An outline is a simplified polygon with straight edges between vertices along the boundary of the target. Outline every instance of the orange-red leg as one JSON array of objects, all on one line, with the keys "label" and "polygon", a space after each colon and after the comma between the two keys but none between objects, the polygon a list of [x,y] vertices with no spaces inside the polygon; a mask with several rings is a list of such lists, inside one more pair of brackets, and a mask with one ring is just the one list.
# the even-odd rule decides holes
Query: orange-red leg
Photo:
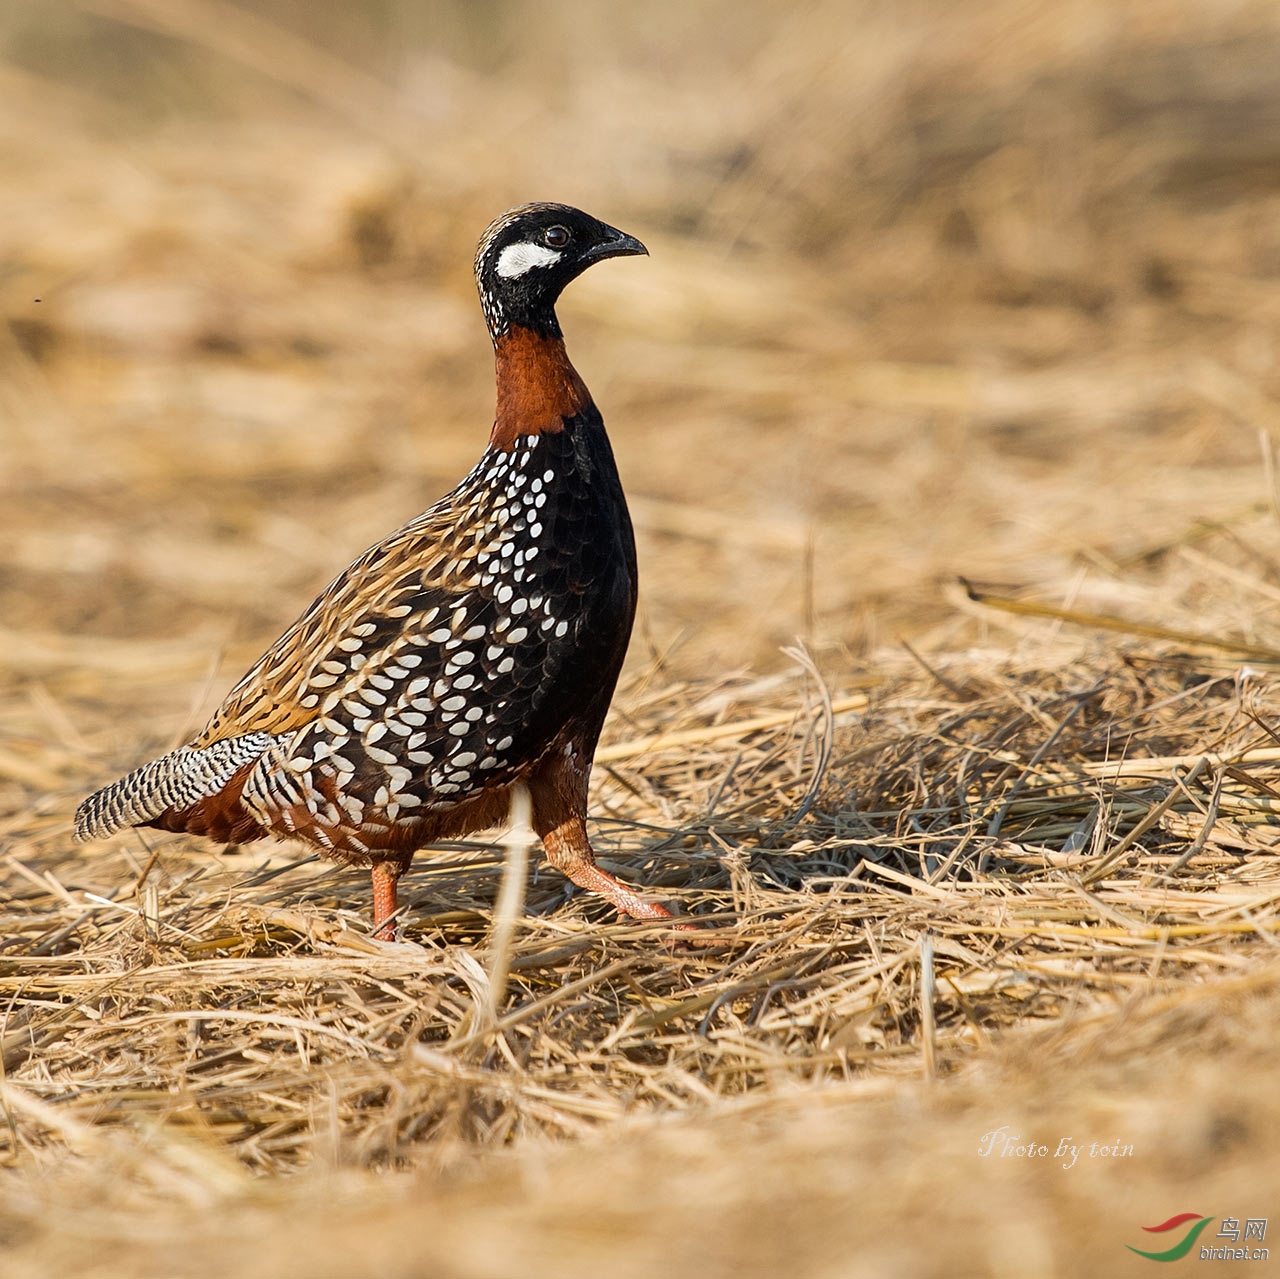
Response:
[{"label": "orange-red leg", "polygon": [[606,897],[622,914],[639,919],[671,919],[671,912],[660,904],[648,901],[597,865],[588,838],[584,822],[580,817],[571,817],[543,836],[543,843],[550,863],[578,886]]},{"label": "orange-red leg", "polygon": [[397,885],[404,868],[398,861],[378,861],[373,863],[371,870],[373,897],[374,926],[373,937],[378,940],[391,941],[396,940],[396,922],[393,918],[397,909]]}]

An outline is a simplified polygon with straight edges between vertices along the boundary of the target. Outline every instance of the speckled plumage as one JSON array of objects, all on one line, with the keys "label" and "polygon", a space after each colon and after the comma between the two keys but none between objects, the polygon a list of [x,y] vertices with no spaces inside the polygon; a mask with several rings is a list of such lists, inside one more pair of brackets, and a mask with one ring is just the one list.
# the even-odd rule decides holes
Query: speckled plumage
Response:
[{"label": "speckled plumage", "polygon": [[[602,418],[564,352],[552,306],[562,286],[598,258],[644,251],[639,243],[567,206],[529,205],[503,216],[485,234],[476,257],[477,281],[496,351],[498,405],[489,447],[468,476],[430,509],[368,550],[335,579],[233,689],[198,738],[88,798],[76,814],[80,838],[102,837],[126,825],[144,824],[241,841],[271,834],[300,837],[334,856],[390,876],[390,907],[396,878],[423,845],[502,822],[512,782],[530,786],[536,827],[553,862],[580,884],[606,894],[624,912],[649,918],[667,915],[595,867],[583,822],[590,762],[629,639],[636,599],[636,563],[630,521]],[[579,255],[543,244],[565,232]],[[515,245],[505,260],[512,279],[495,271],[496,254]]]}]

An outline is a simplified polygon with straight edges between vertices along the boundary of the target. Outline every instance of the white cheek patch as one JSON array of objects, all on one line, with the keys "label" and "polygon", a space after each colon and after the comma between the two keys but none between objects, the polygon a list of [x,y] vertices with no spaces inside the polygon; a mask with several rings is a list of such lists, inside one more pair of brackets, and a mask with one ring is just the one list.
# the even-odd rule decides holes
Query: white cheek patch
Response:
[{"label": "white cheek patch", "polygon": [[533,268],[549,266],[559,261],[562,256],[560,252],[539,244],[528,242],[522,242],[510,245],[503,249],[497,260],[495,268],[497,275],[504,278],[513,278],[521,276]]}]

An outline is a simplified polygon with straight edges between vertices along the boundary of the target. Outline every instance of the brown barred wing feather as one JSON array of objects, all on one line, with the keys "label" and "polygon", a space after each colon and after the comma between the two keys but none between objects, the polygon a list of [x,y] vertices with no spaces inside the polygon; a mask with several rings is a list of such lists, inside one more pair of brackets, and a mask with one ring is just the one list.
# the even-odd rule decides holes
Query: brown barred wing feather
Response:
[{"label": "brown barred wing feather", "polygon": [[310,723],[335,688],[344,695],[361,682],[361,671],[380,654],[387,654],[448,609],[452,600],[470,587],[462,547],[457,543],[458,511],[452,495],[363,554],[321,592],[304,613],[237,683],[196,740],[198,747],[246,732],[286,733]]}]

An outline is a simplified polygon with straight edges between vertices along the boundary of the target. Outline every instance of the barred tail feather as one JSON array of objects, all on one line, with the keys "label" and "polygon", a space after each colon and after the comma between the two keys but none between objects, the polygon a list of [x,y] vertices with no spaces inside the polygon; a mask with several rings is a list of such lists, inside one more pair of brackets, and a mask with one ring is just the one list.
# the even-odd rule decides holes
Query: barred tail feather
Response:
[{"label": "barred tail feather", "polygon": [[126,827],[150,824],[166,813],[178,813],[219,793],[237,772],[254,762],[278,739],[271,733],[252,733],[215,742],[205,748],[182,747],[144,765],[85,799],[76,811],[75,834],[80,841],[105,837]]}]

